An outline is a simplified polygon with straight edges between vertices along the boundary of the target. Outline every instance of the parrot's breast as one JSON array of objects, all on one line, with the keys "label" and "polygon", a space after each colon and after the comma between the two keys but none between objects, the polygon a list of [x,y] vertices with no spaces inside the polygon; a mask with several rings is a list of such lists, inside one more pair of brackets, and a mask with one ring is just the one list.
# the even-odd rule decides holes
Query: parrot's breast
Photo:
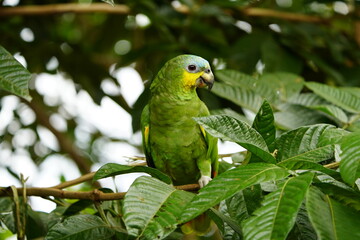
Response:
[{"label": "parrot's breast", "polygon": [[192,183],[196,183],[200,176],[200,172],[196,162],[201,158],[205,158],[207,153],[207,145],[198,124],[193,119],[193,117],[198,117],[201,111],[202,102],[198,98],[192,101],[188,101],[184,103],[174,102],[164,102],[158,103],[154,98],[150,105],[150,140],[151,155],[154,160],[155,167],[166,173],[172,178],[175,185],[180,185]]}]

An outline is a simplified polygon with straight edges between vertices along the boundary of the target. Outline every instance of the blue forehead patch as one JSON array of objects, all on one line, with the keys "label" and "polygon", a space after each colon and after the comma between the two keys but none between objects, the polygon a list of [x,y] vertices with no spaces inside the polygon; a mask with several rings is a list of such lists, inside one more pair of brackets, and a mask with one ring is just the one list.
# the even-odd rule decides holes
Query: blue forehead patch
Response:
[{"label": "blue forehead patch", "polygon": [[183,66],[183,68],[186,68],[187,66],[192,64],[197,66],[197,67],[201,69],[204,68],[210,68],[209,62],[203,58],[193,55],[181,55],[172,59],[171,61],[174,61],[178,64]]}]

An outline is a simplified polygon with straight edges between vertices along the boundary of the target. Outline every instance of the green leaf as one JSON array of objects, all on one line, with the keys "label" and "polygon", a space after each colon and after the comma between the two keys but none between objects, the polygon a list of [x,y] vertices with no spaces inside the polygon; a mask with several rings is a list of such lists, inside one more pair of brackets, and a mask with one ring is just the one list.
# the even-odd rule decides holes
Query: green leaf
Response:
[{"label": "green leaf", "polygon": [[333,105],[318,105],[314,106],[309,107],[316,110],[317,110],[325,114],[330,118],[343,125],[347,123],[348,123],[349,120],[348,117],[344,111],[340,108]]},{"label": "green leaf", "polygon": [[230,69],[223,69],[225,70],[220,70],[216,71],[216,77],[226,84],[229,85],[233,86],[244,87],[244,86],[248,88],[249,86],[253,86],[254,82],[256,82],[256,78],[238,71]]},{"label": "green leaf", "polygon": [[285,239],[288,234],[291,230],[295,222],[298,211],[314,176],[314,173],[307,173],[297,177],[293,177],[286,180],[280,188],[266,196],[263,202],[263,206],[255,211],[253,214],[254,216],[246,220],[243,225],[244,238],[252,240],[265,239],[272,239],[276,240]]},{"label": "green leaf", "polygon": [[285,48],[280,45],[278,40],[271,37],[268,37],[261,47],[262,56],[262,60],[265,65],[264,71],[271,72],[275,72],[282,71],[298,73],[301,71],[303,62],[300,58],[293,54]]},{"label": "green leaf", "polygon": [[109,226],[100,218],[96,216],[92,215],[76,215],[65,219],[64,221],[53,226],[49,231],[45,239],[48,240],[57,240],[64,239],[68,240],[91,239],[110,239],[116,232]]},{"label": "green leaf", "polygon": [[254,112],[257,112],[261,105],[262,101],[262,97],[255,93],[253,90],[238,86],[234,86],[222,83],[216,83],[212,89],[212,93],[214,93],[219,96],[232,102],[242,107],[250,110]]},{"label": "green leaf", "polygon": [[360,212],[360,192],[356,191],[351,188],[345,188],[338,186],[334,184],[326,183],[316,183],[315,186],[317,186],[323,192],[331,197],[344,205],[351,207],[355,209]]},{"label": "green leaf", "polygon": [[203,126],[205,130],[215,137],[222,138],[221,139],[235,142],[248,150],[252,153],[259,157],[264,161],[272,163],[275,163],[275,159],[269,152],[266,143],[260,134],[248,124],[244,122],[229,116],[223,115],[213,115],[211,116],[198,118],[194,118],[199,124]]},{"label": "green leaf", "polygon": [[333,150],[331,147],[321,146],[319,143],[321,136],[326,130],[330,128],[334,128],[335,127],[330,125],[324,124],[318,124],[316,125],[306,126],[284,133],[281,137],[276,140],[276,149],[278,150],[277,159],[278,161],[291,160],[306,160],[314,162],[319,162],[328,159],[332,157]]},{"label": "green leaf", "polygon": [[306,208],[304,203],[302,203],[298,213],[294,227],[292,231],[288,236],[287,239],[308,240],[317,240],[317,236],[315,231],[310,221],[307,213]]},{"label": "green leaf", "polygon": [[261,202],[263,198],[262,194],[262,190],[260,184],[258,184],[242,190],[231,197],[225,200],[227,211],[230,217],[238,222],[240,222],[244,220],[250,216],[255,210],[261,206]]},{"label": "green leaf", "polygon": [[62,214],[65,216],[71,216],[76,214],[88,207],[92,205],[93,203],[93,201],[85,199],[81,199],[73,203],[68,207],[66,209],[64,213]]},{"label": "green leaf", "polygon": [[271,153],[274,150],[270,148],[275,139],[276,135],[276,129],[274,123],[274,117],[272,109],[269,103],[265,100],[262,105],[255,117],[252,127],[259,132],[265,141]]},{"label": "green leaf", "polygon": [[305,85],[314,92],[328,101],[350,112],[355,113],[360,113],[360,98],[355,95],[354,95],[348,91],[338,88],[315,82],[306,82]]},{"label": "green leaf", "polygon": [[329,104],[328,102],[319,96],[313,93],[303,93],[296,95],[297,96],[291,98],[288,102],[294,104],[300,105],[308,107],[318,105],[325,105]]},{"label": "green leaf", "polygon": [[216,217],[221,219],[223,222],[224,223],[228,224],[235,232],[241,236],[242,235],[242,231],[238,223],[236,222],[231,218],[225,215],[214,208],[211,208],[207,213],[211,212],[210,213],[210,217],[212,217],[213,220],[215,218],[211,216],[213,214],[217,216]]},{"label": "green leaf", "polygon": [[12,233],[16,233],[16,225],[13,212],[13,203],[12,198],[8,197],[2,197],[4,198],[0,198],[0,222],[2,222]]},{"label": "green leaf", "polygon": [[171,179],[167,175],[156,169],[144,166],[130,166],[112,163],[109,163],[104,165],[94,174],[93,181],[112,176],[114,176],[122,174],[138,172],[146,173],[166,183],[170,184],[172,183]]},{"label": "green leaf", "polygon": [[318,236],[318,240],[339,240],[360,239],[360,213],[349,207],[344,206],[332,199],[327,195],[323,194],[320,190],[312,186],[308,191],[306,204],[309,216],[309,217]]},{"label": "green leaf", "polygon": [[178,222],[178,218],[181,214],[185,206],[187,205],[194,195],[188,192],[177,190],[171,186],[154,178],[143,176],[136,179],[125,196],[123,206],[123,218],[129,234],[142,239],[161,239],[167,236],[176,229]]},{"label": "green leaf", "polygon": [[282,72],[277,72],[275,73],[265,73],[259,77],[256,85],[255,92],[261,96],[265,98],[270,102],[277,105],[281,102],[286,102],[298,95],[303,87],[303,79],[299,76],[294,74]]},{"label": "green leaf", "polygon": [[308,170],[319,171],[333,177],[334,178],[339,179],[340,177],[338,172],[334,170],[324,167],[324,166],[313,161],[315,159],[328,159],[332,157],[333,155],[333,146],[326,146],[326,147],[318,149],[317,150],[308,152],[300,155],[301,159],[298,156],[293,159],[290,158],[279,163],[277,165],[285,168],[291,170]]},{"label": "green leaf", "polygon": [[262,182],[281,179],[287,176],[288,172],[284,169],[272,164],[264,163],[252,163],[254,164],[243,165],[225,172],[216,177],[203,188],[199,190],[199,194],[194,197],[189,205],[184,211],[181,217],[181,222],[186,222],[199,215],[211,207],[216,206],[219,202],[232,196],[237,192],[255,184]]},{"label": "green leaf", "polygon": [[340,161],[340,173],[345,182],[352,186],[354,185],[356,180],[360,177],[360,132],[355,132],[344,137],[340,145],[340,149],[336,148],[336,149],[339,154],[335,155],[339,158],[336,160]]},{"label": "green leaf", "polygon": [[214,93],[237,104],[254,112],[257,112],[261,104],[263,97],[273,104],[281,101],[285,101],[297,95],[301,90],[303,86],[303,78],[293,74],[280,72],[276,73],[267,73],[262,75],[257,79],[237,71],[226,69],[227,70],[216,71],[216,77],[226,84],[218,83],[214,86]]},{"label": "green leaf", "polygon": [[298,128],[305,125],[309,125],[326,122],[328,119],[321,114],[317,111],[301,105],[293,104],[286,103],[279,106],[278,107],[280,111],[275,113],[275,121],[277,126],[282,129],[289,130],[293,129]]},{"label": "green leaf", "polygon": [[31,74],[7,51],[0,45],[0,88],[1,88],[19,96],[29,101],[31,100],[31,96],[29,95],[28,84],[31,78]]},{"label": "green leaf", "polygon": [[102,1],[109,4],[114,7],[115,5],[113,0],[100,0]]}]

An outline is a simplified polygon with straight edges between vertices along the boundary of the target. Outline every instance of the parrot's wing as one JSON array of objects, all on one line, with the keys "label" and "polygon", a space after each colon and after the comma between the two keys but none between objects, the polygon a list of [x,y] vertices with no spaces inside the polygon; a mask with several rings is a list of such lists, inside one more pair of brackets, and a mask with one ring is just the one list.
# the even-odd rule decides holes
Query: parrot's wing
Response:
[{"label": "parrot's wing", "polygon": [[[213,179],[216,175],[217,177],[218,169],[218,147],[217,142],[218,144],[218,138],[214,137],[205,131],[203,127],[201,125],[200,127],[201,131],[204,137],[206,143],[208,147],[207,155],[207,159],[210,159],[211,161],[211,169],[212,171],[211,176]],[[202,106],[204,106],[201,112],[201,116],[209,116],[210,114],[205,104]]]},{"label": "parrot's wing", "polygon": [[141,128],[143,145],[147,163],[148,166],[151,167],[155,168],[154,162],[151,156],[149,140],[149,126],[150,118],[149,111],[149,107],[150,106],[146,105],[143,110],[141,116]]}]

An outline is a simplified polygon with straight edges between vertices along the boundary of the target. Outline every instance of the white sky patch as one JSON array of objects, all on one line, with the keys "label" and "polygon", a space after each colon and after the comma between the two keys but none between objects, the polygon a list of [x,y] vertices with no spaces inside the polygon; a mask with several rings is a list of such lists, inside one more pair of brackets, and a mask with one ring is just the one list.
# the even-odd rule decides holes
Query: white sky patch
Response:
[{"label": "white sky patch", "polygon": [[2,135],[2,133],[9,124],[10,124],[14,117],[13,112],[16,108],[19,103],[19,99],[17,97],[13,96],[9,95],[11,96],[6,96],[1,99],[1,103],[0,120],[0,135]]},{"label": "white sky patch", "polygon": [[35,38],[33,31],[29,28],[23,28],[20,33],[20,36],[23,41],[28,42],[33,42]]},{"label": "white sky patch", "polygon": [[140,13],[136,15],[135,18],[136,24],[141,27],[148,27],[146,26],[150,25],[151,22],[149,18],[145,15],[141,13]]},{"label": "white sky patch", "polygon": [[245,21],[242,21],[238,20],[237,22],[236,20],[235,26],[244,31],[247,33],[251,33],[252,32],[252,28],[251,24]]},{"label": "white sky patch", "polygon": [[281,29],[279,25],[277,24],[271,24],[270,23],[269,28],[275,32],[276,32],[280,33],[281,31]]},{"label": "white sky patch", "polygon": [[4,6],[17,6],[18,5],[20,0],[4,0],[2,4]]},{"label": "white sky patch", "polygon": [[349,13],[349,9],[348,5],[344,2],[340,1],[335,1],[333,7],[334,7],[334,11],[338,13],[343,15],[347,15]]},{"label": "white sky patch", "polygon": [[27,68],[27,63],[25,59],[21,54],[22,53],[15,53],[13,56],[18,62],[26,68]]},{"label": "white sky patch", "polygon": [[115,70],[112,74],[118,81],[120,85],[121,89],[120,88],[121,93],[129,105],[131,106],[135,103],[139,96],[143,91],[144,90],[144,86],[141,78],[139,74],[134,68],[130,67],[126,67]]},{"label": "white sky patch", "polygon": [[52,71],[58,68],[59,64],[58,59],[54,56],[52,57],[51,57],[49,61],[48,61],[46,65],[46,69],[49,71]]}]

